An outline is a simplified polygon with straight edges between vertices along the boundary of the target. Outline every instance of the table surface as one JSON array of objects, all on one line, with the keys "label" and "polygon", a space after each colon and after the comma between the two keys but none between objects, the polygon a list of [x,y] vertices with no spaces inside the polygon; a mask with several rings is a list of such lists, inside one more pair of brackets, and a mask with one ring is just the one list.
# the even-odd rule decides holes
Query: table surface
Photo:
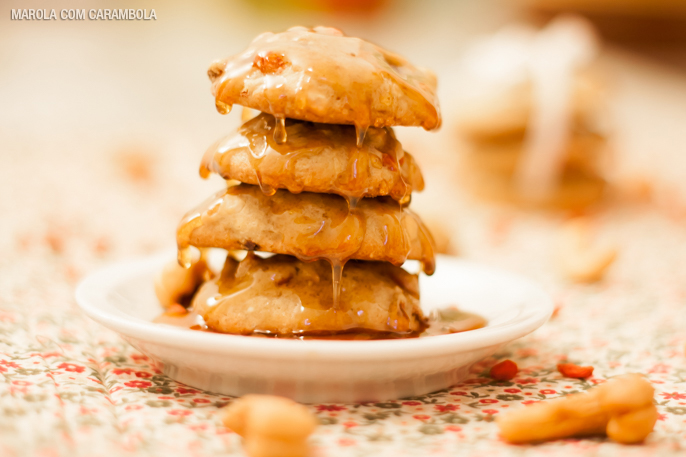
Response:
[{"label": "table surface", "polygon": [[[425,171],[427,190],[415,198],[412,206],[432,224],[441,222],[464,257],[524,274],[540,282],[554,297],[560,310],[539,330],[507,346],[477,367],[465,382],[423,397],[368,404],[310,405],[322,424],[311,438],[317,456],[482,455],[682,455],[686,450],[686,312],[686,202],[684,198],[686,91],[684,77],[618,51],[606,59],[618,82],[613,107],[617,128],[613,143],[620,159],[616,170],[638,171],[651,180],[654,192],[650,202],[615,200],[592,214],[599,234],[617,244],[620,255],[603,281],[590,285],[569,284],[553,266],[554,243],[565,215],[522,211],[477,203],[464,194],[457,181],[457,139],[450,123],[450,96],[443,93],[446,121],[438,134],[403,128],[398,135]],[[237,122],[237,115],[221,125],[214,117],[201,70],[199,88],[189,75],[189,90],[165,105],[153,104],[168,97],[137,91],[138,77],[106,76],[117,71],[84,40],[79,41],[81,57],[93,59],[101,71],[92,78],[60,83],[63,94],[33,90],[44,86],[38,69],[71,65],[67,54],[51,57],[51,48],[45,48],[40,61],[22,56],[32,32],[28,27],[12,52],[4,45],[2,56],[15,66],[36,71],[1,73],[0,93],[8,108],[0,111],[0,196],[0,442],[0,456],[243,455],[239,437],[220,425],[218,412],[233,399],[185,386],[158,373],[148,360],[113,333],[88,320],[76,307],[73,296],[74,285],[86,274],[111,262],[170,248],[179,216],[221,185],[220,180],[201,181],[195,173],[203,148]],[[512,446],[500,441],[494,419],[510,409],[589,388],[613,376],[630,372],[644,373],[653,384],[660,417],[654,432],[642,446],[621,446],[602,438],[564,440],[535,446]],[[484,374],[489,365],[509,357],[522,369],[511,383],[495,383]],[[561,359],[596,367],[592,378],[586,381],[563,379],[554,368]],[[62,117],[55,103],[68,97],[80,115]],[[60,47],[72,42],[67,34],[54,37]],[[439,77],[450,85],[449,70],[438,67]],[[184,103],[186,110],[174,110],[176,103]],[[186,82],[184,72],[173,83]]]}]

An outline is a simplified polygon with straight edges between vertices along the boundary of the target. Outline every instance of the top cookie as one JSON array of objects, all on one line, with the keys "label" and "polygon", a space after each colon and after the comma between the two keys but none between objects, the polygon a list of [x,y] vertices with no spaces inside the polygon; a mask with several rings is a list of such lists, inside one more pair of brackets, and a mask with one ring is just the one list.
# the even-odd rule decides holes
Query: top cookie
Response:
[{"label": "top cookie", "polygon": [[208,71],[218,110],[226,114],[234,103],[269,113],[279,118],[287,117],[321,123],[354,124],[362,133],[367,127],[404,126],[421,126],[428,130],[438,128],[441,122],[436,93],[436,78],[430,71],[413,66],[404,59],[362,39],[344,36],[339,30],[325,27],[293,27],[282,33],[265,33],[257,37],[245,52],[212,64]]}]

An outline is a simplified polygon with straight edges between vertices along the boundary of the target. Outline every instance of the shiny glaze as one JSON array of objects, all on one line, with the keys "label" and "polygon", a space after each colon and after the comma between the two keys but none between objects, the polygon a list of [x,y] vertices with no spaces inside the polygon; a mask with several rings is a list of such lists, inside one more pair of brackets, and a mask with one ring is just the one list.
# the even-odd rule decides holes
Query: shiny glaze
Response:
[{"label": "shiny glaze", "polygon": [[[412,106],[421,107],[426,113],[420,123],[416,121],[411,125],[421,125],[427,129],[437,128],[440,124],[440,115],[435,94],[436,80],[432,73],[411,65],[399,56],[358,38],[346,37],[339,30],[326,27],[293,27],[282,33],[264,33],[256,37],[245,52],[215,63],[208,70],[219,113],[227,113],[233,103],[244,104],[248,102],[248,88],[265,101],[258,106],[249,106],[282,118],[286,117],[323,122],[355,124],[360,145],[368,127],[394,125],[394,107],[398,101],[393,97],[403,97],[413,102]],[[326,110],[332,102],[341,100],[346,103],[335,113]],[[401,88],[393,94],[388,88],[388,84],[396,84]],[[288,101],[283,99],[284,92],[293,93]],[[383,106],[383,110],[373,110],[374,106]],[[336,116],[330,120],[321,119],[328,116]],[[288,92],[283,86],[289,86]]]},{"label": "shiny glaze", "polygon": [[[487,326],[487,320],[477,314],[460,311],[457,307],[448,307],[432,313],[427,317],[426,326],[423,331],[405,333],[351,330],[332,333],[291,334],[285,335],[257,332],[243,336],[286,339],[314,340],[374,340],[428,337],[458,333],[479,329]],[[170,313],[164,313],[153,320],[153,322],[186,329],[215,333],[221,333],[209,328],[202,317],[190,307],[186,314]],[[452,315],[447,319],[445,315]]]},{"label": "shiny glaze", "polygon": [[[403,208],[390,198],[363,199],[352,209],[344,199],[334,195],[306,193],[295,195],[283,190],[276,191],[271,197],[264,196],[254,185],[232,185],[211,197],[183,218],[177,231],[177,241],[182,265],[189,247],[193,244],[194,232],[199,229],[206,231],[215,230],[217,225],[228,223],[233,214],[247,210],[268,223],[278,223],[283,233],[271,236],[280,244],[288,247],[281,253],[295,256],[304,261],[324,259],[333,265],[343,265],[348,259],[379,260],[387,261],[399,266],[407,260],[412,248],[419,243],[423,249],[412,257],[421,261],[425,273],[432,274],[435,267],[433,241],[430,234],[419,218],[407,208]],[[227,249],[261,250],[259,246],[227,236],[212,239],[212,245],[204,245],[195,247],[219,247]],[[364,244],[367,227],[371,220],[379,231],[373,234],[383,240],[380,246]]]},{"label": "shiny glaze", "polygon": [[[402,203],[408,203],[413,190],[423,190],[423,180],[412,158],[406,154],[390,128],[370,128],[361,146],[356,145],[354,128],[344,125],[322,124],[291,120],[285,120],[283,133],[278,131],[280,124],[273,116],[263,113],[241,125],[237,132],[215,143],[204,155],[200,169],[200,175],[206,179],[212,171],[227,179],[237,179],[259,186],[266,195],[273,195],[276,188],[285,188],[291,192],[314,191],[337,194],[348,198],[353,207],[360,198],[387,194]],[[298,165],[308,166],[308,160],[324,154],[336,161],[342,159],[348,161],[342,166],[335,162],[317,176],[302,174]],[[231,157],[246,150],[250,152],[247,156],[254,174],[254,179],[248,182],[245,176],[232,171],[229,164]],[[385,168],[394,181],[381,183],[372,179],[372,173],[380,174]],[[277,137],[288,139],[280,144]]]},{"label": "shiny glaze", "polygon": [[329,333],[363,330],[406,334],[423,328],[424,318],[419,307],[418,277],[387,263],[351,261],[342,276],[340,302],[335,304],[332,294],[332,282],[329,265],[324,261],[302,262],[291,256],[276,255],[265,258],[249,252],[241,262],[229,256],[219,277],[204,284],[193,299],[192,305],[202,316],[210,329],[232,333],[288,334]]}]

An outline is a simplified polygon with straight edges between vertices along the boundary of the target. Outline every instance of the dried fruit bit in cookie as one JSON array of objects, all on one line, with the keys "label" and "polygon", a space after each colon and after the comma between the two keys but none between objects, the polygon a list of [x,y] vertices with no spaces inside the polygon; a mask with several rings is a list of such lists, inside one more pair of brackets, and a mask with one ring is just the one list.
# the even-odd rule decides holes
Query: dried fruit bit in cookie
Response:
[{"label": "dried fruit bit in cookie", "polygon": [[508,359],[493,366],[490,371],[490,376],[494,379],[501,381],[508,381],[514,378],[518,371],[518,367],[516,363]]},{"label": "dried fruit bit in cookie", "polygon": [[582,393],[574,394],[555,400],[540,402],[525,408],[509,411],[496,419],[503,439],[512,443],[523,443],[538,442],[556,439],[604,434],[613,440],[625,444],[641,443],[652,431],[658,417],[657,410],[653,402],[654,389],[640,374],[629,374],[612,379],[608,382]]},{"label": "dried fruit bit in cookie", "polygon": [[575,364],[569,363],[564,363],[556,365],[558,370],[563,376],[571,378],[583,379],[592,376],[594,370],[594,366],[580,366]]},{"label": "dried fruit bit in cookie", "polygon": [[254,67],[259,69],[263,74],[277,74],[282,72],[290,63],[283,53],[269,52],[262,52],[255,56],[253,63]]},{"label": "dried fruit bit in cookie", "polygon": [[308,436],[313,433],[317,425],[317,421],[313,414],[304,406],[283,397],[250,394],[243,397],[234,402],[227,408],[223,418],[224,425],[243,437],[245,450],[250,457],[304,457],[309,454],[307,440]]}]

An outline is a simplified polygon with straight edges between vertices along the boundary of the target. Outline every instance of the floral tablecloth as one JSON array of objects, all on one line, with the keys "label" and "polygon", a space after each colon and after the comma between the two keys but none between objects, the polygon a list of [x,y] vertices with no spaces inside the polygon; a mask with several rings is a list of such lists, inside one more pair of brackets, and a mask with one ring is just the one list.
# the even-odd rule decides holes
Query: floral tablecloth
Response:
[{"label": "floral tablecloth", "polygon": [[[597,455],[676,455],[686,452],[686,313],[686,236],[683,213],[655,206],[614,204],[597,215],[600,231],[611,234],[620,247],[620,257],[604,281],[593,285],[569,285],[553,270],[549,253],[561,217],[463,204],[454,212],[471,214],[459,234],[465,256],[525,273],[539,280],[555,297],[559,309],[551,321],[536,332],[503,348],[495,357],[475,366],[469,379],[449,389],[417,398],[389,399],[383,403],[310,405],[322,424],[312,438],[317,456],[403,455],[568,455],[572,452],[587,452]],[[51,213],[28,225],[20,217],[10,218],[3,231],[5,253],[0,265],[0,456],[241,455],[240,438],[219,424],[218,412],[233,399],[174,382],[155,369],[149,360],[113,333],[88,320],[75,306],[72,296],[74,283],[85,273],[116,258],[152,251],[170,244],[172,230],[155,244],[138,225],[105,227],[90,222],[83,212],[93,210],[86,196],[80,206]],[[536,446],[512,446],[500,441],[494,419],[509,409],[587,389],[611,377],[626,372],[643,372],[654,385],[660,417],[654,432],[643,446],[621,446],[601,438],[565,440]],[[147,179],[147,167],[128,157],[120,175],[113,178],[121,188],[132,186],[131,196],[153,192],[156,184],[138,182]],[[486,375],[488,367],[504,357],[516,361],[522,370],[512,382],[495,382]],[[562,378],[554,366],[564,360],[595,366],[594,377],[585,381]],[[112,211],[121,216],[127,212],[126,206]]]}]

